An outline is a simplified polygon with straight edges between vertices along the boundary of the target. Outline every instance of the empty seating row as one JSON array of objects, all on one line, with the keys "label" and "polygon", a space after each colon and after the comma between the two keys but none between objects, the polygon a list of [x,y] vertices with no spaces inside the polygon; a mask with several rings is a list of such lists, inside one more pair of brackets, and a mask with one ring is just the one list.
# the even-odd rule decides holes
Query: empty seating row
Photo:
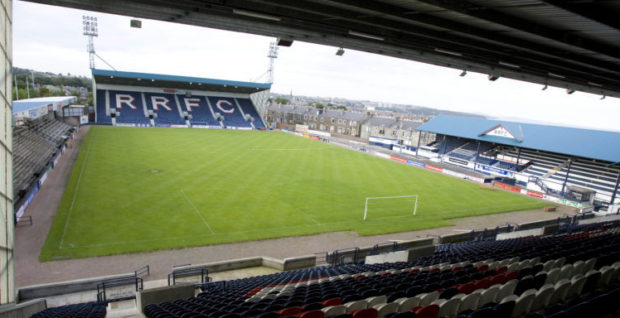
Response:
[{"label": "empty seating row", "polygon": [[106,305],[102,303],[98,303],[90,302],[92,303],[87,303],[63,306],[59,307],[51,308],[44,310],[32,316],[32,318],[63,318],[67,317],[76,318],[104,318],[106,315]]},{"label": "empty seating row", "polygon": [[[620,263],[613,263],[620,258],[620,237],[611,229],[602,228],[543,237],[531,237],[500,241],[488,241],[438,245],[434,254],[410,263],[392,263],[368,265],[346,265],[317,268],[204,285],[204,292],[194,298],[148,307],[145,313],[149,317],[182,317],[196,315],[207,317],[274,317],[283,316],[322,317],[341,313],[353,317],[385,315],[396,308],[400,310],[410,305],[409,311],[437,316],[440,310],[452,313],[475,312],[488,302],[500,307],[503,301],[515,304],[508,317],[516,311],[520,315],[550,304],[546,297],[555,294],[554,302],[563,303],[572,299],[584,289],[589,290],[607,286],[603,281],[617,282]],[[418,300],[411,300],[402,307],[402,302],[410,298]],[[532,306],[539,294],[541,299]]]}]

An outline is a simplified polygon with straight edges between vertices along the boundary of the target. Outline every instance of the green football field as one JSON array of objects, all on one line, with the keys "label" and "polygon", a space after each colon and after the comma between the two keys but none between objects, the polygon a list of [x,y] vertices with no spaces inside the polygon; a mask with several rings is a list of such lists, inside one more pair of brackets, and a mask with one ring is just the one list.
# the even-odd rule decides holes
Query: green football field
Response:
[{"label": "green football field", "polygon": [[[526,197],[482,187],[473,183],[323,143],[279,132],[187,129],[106,127],[93,126],[84,142],[40,257],[44,261],[203,245],[336,231],[354,231],[363,236],[451,225],[450,219],[475,215],[540,208],[546,204]],[[416,215],[412,215],[416,200],[410,197],[369,201],[367,220],[363,220],[366,197],[418,195]]]}]

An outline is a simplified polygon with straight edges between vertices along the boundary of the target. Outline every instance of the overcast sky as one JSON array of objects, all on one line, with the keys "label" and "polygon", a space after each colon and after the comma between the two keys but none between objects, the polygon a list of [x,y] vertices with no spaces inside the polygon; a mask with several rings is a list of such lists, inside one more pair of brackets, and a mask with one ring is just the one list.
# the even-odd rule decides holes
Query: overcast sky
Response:
[{"label": "overcast sky", "polygon": [[[275,65],[275,79],[272,92],[301,95],[345,98],[417,105],[457,111],[471,112],[501,119],[546,122],[558,125],[620,131],[620,99],[610,97],[600,101],[600,96],[577,92],[568,96],[565,90],[551,87],[545,91],[540,90],[543,86],[501,78],[494,82],[488,81],[486,75],[470,72],[464,77],[459,76],[461,71],[410,61],[350,50],[340,57],[335,55],[337,48],[295,41],[291,48],[281,47]],[[269,61],[267,57],[269,44],[274,38],[202,28],[142,19],[142,29],[129,28],[129,17],[83,11],[19,1],[14,1],[13,24],[13,66],[66,74],[90,75],[86,38],[82,34],[82,15],[89,15],[98,17],[99,37],[95,38],[95,48],[98,54],[118,70],[246,81],[256,81],[267,72]],[[109,69],[102,61],[97,59],[96,68]]]}]

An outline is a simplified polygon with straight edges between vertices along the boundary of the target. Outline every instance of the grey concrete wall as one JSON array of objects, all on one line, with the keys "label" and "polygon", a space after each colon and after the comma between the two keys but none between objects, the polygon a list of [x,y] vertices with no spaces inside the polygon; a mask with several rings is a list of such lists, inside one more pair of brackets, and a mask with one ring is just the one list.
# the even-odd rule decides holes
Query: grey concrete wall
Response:
[{"label": "grey concrete wall", "polygon": [[185,299],[195,296],[195,291],[194,284],[188,283],[180,283],[174,286],[169,286],[150,289],[141,291],[136,294],[136,298],[137,308],[142,312],[147,305],[152,304],[159,304],[165,302],[181,299]]},{"label": "grey concrete wall", "polygon": [[188,268],[201,267],[206,266],[209,273],[214,272],[219,272],[244,268],[262,266],[263,258],[261,257],[251,257],[247,258],[244,258],[213,262],[200,264],[196,265],[188,266]]},{"label": "grey concrete wall", "polygon": [[35,314],[46,309],[47,307],[45,299],[35,299],[23,303],[17,304],[9,304],[0,306],[0,318],[26,318],[30,317]]},{"label": "grey concrete wall", "polygon": [[313,267],[316,266],[316,256],[314,255],[308,255],[304,256],[288,258],[283,259],[283,270],[287,271],[290,270]]},{"label": "grey concrete wall", "polygon": [[444,244],[461,242],[469,240],[470,236],[470,232],[465,232],[463,233],[458,233],[441,236],[442,242]]},{"label": "grey concrete wall", "polygon": [[312,267],[316,265],[316,255],[307,255],[304,256],[280,259],[269,257],[253,257],[206,263],[188,266],[187,268],[206,267],[210,274],[211,273],[219,272],[246,268],[263,266],[276,269],[282,271]]},{"label": "grey concrete wall", "polygon": [[50,296],[60,295],[74,293],[91,290],[96,290],[99,283],[105,280],[128,277],[134,277],[134,273],[128,273],[126,274],[105,276],[54,283],[27,286],[18,289],[17,294],[19,301],[29,300],[39,298],[44,298]]},{"label": "grey concrete wall", "polygon": [[523,223],[519,225],[520,229],[521,230],[537,228],[541,228],[547,225],[552,225],[557,223],[557,220],[553,219],[554,220],[550,220],[536,221],[527,223]]}]

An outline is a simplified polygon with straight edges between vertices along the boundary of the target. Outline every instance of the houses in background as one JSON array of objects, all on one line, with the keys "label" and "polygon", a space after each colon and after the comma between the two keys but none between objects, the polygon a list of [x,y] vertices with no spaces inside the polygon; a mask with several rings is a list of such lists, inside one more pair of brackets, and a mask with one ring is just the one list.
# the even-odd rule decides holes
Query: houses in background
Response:
[{"label": "houses in background", "polygon": [[[367,140],[372,136],[399,140],[403,145],[418,146],[419,132],[415,129],[422,124],[423,120],[414,120],[412,115],[377,114],[373,112],[350,111],[341,109],[321,109],[310,106],[272,104],[268,106],[265,118],[266,123],[278,128],[292,128],[296,125],[307,125],[309,129],[322,131],[337,136]],[[423,135],[423,143],[432,138]]]}]

